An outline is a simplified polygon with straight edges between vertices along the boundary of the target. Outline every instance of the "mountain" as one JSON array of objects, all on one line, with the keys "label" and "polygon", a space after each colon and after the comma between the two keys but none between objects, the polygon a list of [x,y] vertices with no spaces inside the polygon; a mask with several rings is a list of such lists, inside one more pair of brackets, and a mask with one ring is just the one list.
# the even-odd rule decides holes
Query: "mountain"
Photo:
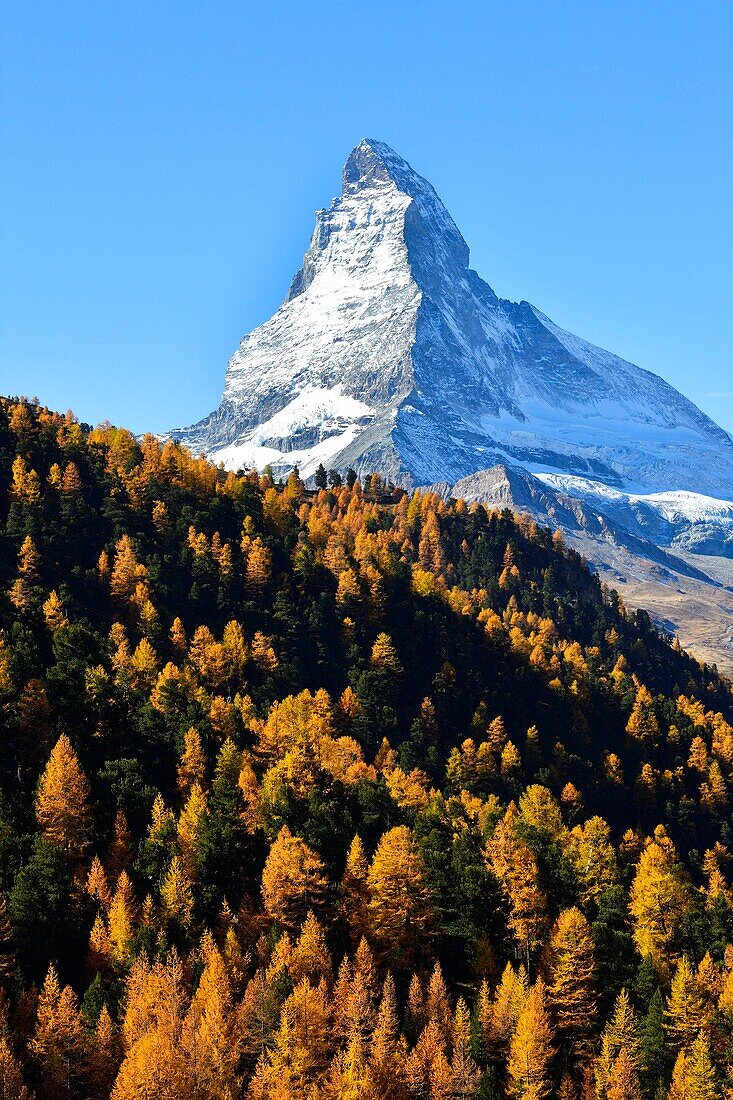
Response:
[{"label": "mountain", "polygon": [[418,484],[459,478],[500,461],[590,478],[639,492],[688,489],[723,497],[733,489],[733,442],[728,434],[663,380],[560,329],[531,304],[503,301],[469,266],[469,248],[431,185],[385,144],[364,139],[350,155],[343,170],[343,190],[326,211],[318,211],[310,247],[282,306],[270,320],[246,336],[228,364],[223,398],[217,410],[198,424],[173,435],[230,467],[271,464],[277,472],[298,464],[307,476],[319,462],[366,472],[376,468],[403,483]]},{"label": "mountain", "polygon": [[[271,466],[277,475],[297,467],[308,478],[320,464],[343,471],[352,465],[361,476],[375,469],[405,487],[444,483],[452,487],[471,475],[498,467],[534,479],[527,508],[536,516],[547,515],[536,503],[553,499],[557,523],[619,584],[636,572],[656,585],[663,565],[662,583],[694,580],[713,588],[733,584],[733,439],[719,426],[661,378],[563,330],[530,303],[502,300],[469,266],[469,248],[432,186],[384,143],[364,139],[344,165],[342,194],[317,215],[311,245],[282,305],[271,319],[245,336],[228,365],[222,402],[204,421],[170,435],[229,468]],[[617,553],[633,558],[618,569]]]}]

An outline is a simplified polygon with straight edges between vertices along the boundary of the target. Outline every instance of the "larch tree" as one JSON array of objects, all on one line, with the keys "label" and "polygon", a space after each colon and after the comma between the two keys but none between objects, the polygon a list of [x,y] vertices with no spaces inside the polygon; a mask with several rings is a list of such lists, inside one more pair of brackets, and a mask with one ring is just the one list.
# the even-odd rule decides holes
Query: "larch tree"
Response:
[{"label": "larch tree", "polygon": [[390,974],[384,981],[383,991],[371,1041],[369,1068],[369,1075],[376,1095],[384,1100],[400,1100],[404,1093],[404,1057],[402,1049],[398,1042],[399,1030],[399,1020],[394,982]]},{"label": "larch tree", "polygon": [[413,973],[409,983],[404,1019],[406,1034],[412,1041],[416,1040],[426,1022],[426,1013],[425,998],[421,982],[417,973]]},{"label": "larch tree", "polygon": [[403,671],[402,665],[392,640],[388,634],[383,632],[378,634],[371,651],[371,662],[374,667],[388,671],[398,677]]},{"label": "larch tree", "polygon": [[606,821],[597,815],[590,818],[581,825],[576,825],[568,835],[566,845],[567,853],[581,882],[581,899],[586,903],[592,901],[618,881],[618,861],[611,839],[611,830]]},{"label": "larch tree", "polygon": [[516,969],[508,961],[496,988],[489,1012],[485,1019],[484,1039],[490,1051],[503,1055],[509,1044],[526,1001],[528,984],[526,972],[523,967]]},{"label": "larch tree", "polygon": [[82,862],[88,848],[92,826],[92,815],[89,800],[89,785],[75,753],[67,736],[62,733],[53,749],[47,765],[41,777],[36,798],[36,815],[39,825],[48,839],[63,848],[72,863]]},{"label": "larch tree", "polygon": [[716,1080],[715,1069],[711,1059],[708,1041],[701,1033],[688,1048],[680,1051],[677,1057],[668,1094],[668,1100],[719,1100],[720,1093]]},{"label": "larch tree", "polygon": [[428,984],[426,996],[426,1012],[428,1020],[433,1021],[448,1042],[451,1036],[453,1024],[450,999],[440,963],[436,961]]},{"label": "larch tree", "polygon": [[374,1024],[374,1005],[362,976],[355,972],[349,985],[342,1008],[340,1023],[344,1037],[348,1040],[357,1036],[365,1043],[370,1039]]},{"label": "larch tree", "polygon": [[614,1066],[621,1053],[625,1053],[627,1063],[637,1073],[641,1059],[637,1017],[632,1007],[626,990],[622,990],[617,997],[612,1015],[602,1034],[601,1049],[595,1064],[596,1092],[600,1100],[607,1098],[607,1091],[612,1075]]},{"label": "larch tree", "polygon": [[528,992],[525,1004],[518,1018],[516,1027],[511,1040],[507,1068],[510,1094],[518,1100],[540,1100],[550,1094],[552,1086],[551,1069],[553,1054],[551,1025],[545,1002],[544,984],[539,978]]},{"label": "larch tree", "polygon": [[42,606],[44,621],[53,635],[63,627],[68,626],[68,620],[64,608],[63,603],[56,590],[52,590]]},{"label": "larch tree", "polygon": [[644,685],[640,685],[637,690],[635,702],[630,716],[627,723],[626,729],[630,736],[637,740],[643,741],[652,744],[658,740],[659,734],[659,724],[653,709],[653,702],[651,694]]},{"label": "larch tree", "polygon": [[381,982],[379,973],[370,944],[366,937],[361,938],[354,956],[354,973],[362,978],[371,1000],[376,1004],[379,998]]},{"label": "larch tree", "polygon": [[112,956],[117,963],[122,964],[128,960],[129,950],[135,927],[135,923],[137,906],[133,887],[127,872],[123,871],[119,876],[109,909],[108,924],[109,940]]},{"label": "larch tree", "polygon": [[37,1065],[43,1089],[43,1095],[51,1099],[73,1096],[83,1083],[88,1068],[85,1047],[85,1036],[74,992],[70,986],[60,987],[55,969],[50,967],[39,997],[35,1030],[29,1046],[29,1051]]},{"label": "larch tree", "polygon": [[24,540],[20,548],[18,556],[18,577],[10,588],[9,595],[12,604],[20,611],[24,611],[37,601],[34,595],[38,593],[40,558],[32,539],[29,534]]},{"label": "larch tree", "polygon": [[633,1060],[626,1048],[622,1048],[612,1066],[606,1088],[605,1095],[606,1100],[643,1100],[638,1072]]},{"label": "larch tree", "polygon": [[528,968],[532,954],[542,941],[547,929],[547,899],[539,883],[539,870],[536,858],[530,848],[519,840],[516,833],[517,811],[515,804],[511,803],[502,819],[497,825],[487,850],[490,865],[499,880],[510,907],[509,925]]},{"label": "larch tree", "polygon": [[97,913],[90,933],[86,961],[86,971],[88,976],[98,973],[104,973],[109,969],[113,958],[111,942],[107,926],[101,914]]},{"label": "larch tree", "polygon": [[198,782],[193,782],[188,797],[180,815],[177,825],[177,840],[183,866],[189,879],[195,881],[198,867],[200,839],[205,826],[208,803],[206,794]]},{"label": "larch tree", "polygon": [[269,1056],[270,1065],[275,1078],[281,1074],[290,1078],[303,1095],[309,1086],[324,1073],[329,1063],[330,1033],[329,1029],[330,1007],[325,982],[314,988],[305,978],[295,988],[283,1005],[280,1020],[280,1026],[275,1036],[273,1048]]},{"label": "larch tree", "polygon": [[429,1100],[452,1100],[456,1094],[452,1067],[445,1053],[441,1050],[436,1053],[429,1066],[427,1076],[429,1091]]},{"label": "larch tree", "polygon": [[330,979],[333,967],[331,956],[323,927],[313,912],[309,911],[294,949],[290,969],[294,982],[308,976],[312,982],[316,982],[322,978]]},{"label": "larch tree", "polygon": [[138,563],[132,542],[128,535],[123,535],[116,544],[114,561],[110,578],[110,590],[113,598],[121,601],[131,599],[134,595],[138,586],[147,575],[147,570],[144,565]]},{"label": "larch tree", "polygon": [[189,925],[193,916],[194,900],[191,884],[180,856],[174,856],[165,875],[160,892],[161,900],[164,912],[167,918],[175,921],[184,927]]},{"label": "larch tree", "polygon": [[479,1068],[471,1053],[471,1016],[467,1005],[463,998],[459,998],[456,1005],[452,1026],[452,1056],[451,1061],[452,1083],[452,1095],[455,1100],[473,1100],[477,1093],[481,1075]]},{"label": "larch tree", "polygon": [[110,880],[115,880],[125,870],[130,871],[132,864],[132,855],[130,831],[125,814],[122,810],[118,810],[115,817],[113,836],[107,856],[106,867],[107,874]]},{"label": "larch tree", "polygon": [[0,1040],[0,1100],[31,1100],[31,1094],[24,1083],[19,1064],[14,1056],[7,1039],[3,1036]]},{"label": "larch tree", "polygon": [[207,1100],[233,1100],[240,1095],[241,1081],[237,1073],[239,1053],[235,1028],[234,999],[223,957],[212,940],[205,947],[205,963],[199,984],[183,1024],[182,1033],[182,1044],[195,1068],[195,1077]]},{"label": "larch tree", "polygon": [[112,896],[110,891],[106,874],[99,858],[95,854],[86,881],[86,892],[103,910],[108,911],[112,900]]},{"label": "larch tree", "polygon": [[346,921],[352,943],[357,943],[368,929],[368,904],[369,900],[368,883],[368,863],[361,838],[357,835],[353,839],[347,855],[346,865],[340,885],[340,905]]},{"label": "larch tree", "polygon": [[[407,1058],[405,1065],[406,1080],[411,1093],[419,1097],[429,1095],[434,1082],[432,1071],[437,1059],[441,1058],[447,1064],[445,1040],[440,1030],[433,1021],[429,1021],[421,1033],[417,1042]],[[444,1078],[445,1074],[441,1072],[440,1077]]]},{"label": "larch tree", "polygon": [[356,1037],[349,1042],[345,1050],[336,1054],[333,1060],[327,1077],[319,1091],[319,1096],[324,1100],[377,1100],[369,1079],[365,1048],[360,1038]]},{"label": "larch tree", "polygon": [[89,1088],[94,1100],[108,1100],[118,1072],[121,1059],[121,1048],[119,1035],[105,1003],[102,1007],[94,1034],[90,1055]]},{"label": "larch tree", "polygon": [[630,893],[629,910],[632,918],[634,939],[642,957],[649,956],[657,966],[666,966],[682,921],[689,907],[688,889],[673,845],[662,828],[655,831],[655,837],[642,852],[637,866]]},{"label": "larch tree", "polygon": [[316,913],[323,903],[327,880],[321,860],[313,850],[300,838],[293,835],[287,826],[283,826],[269,852],[262,875],[262,894],[267,913],[286,928],[297,931],[312,908]]},{"label": "larch tree", "polygon": [[152,1028],[140,1037],[125,1056],[119,1071],[111,1096],[111,1100],[179,1100],[182,1096],[194,1096],[194,1084],[178,1045],[168,1033],[159,1028]]},{"label": "larch tree", "polygon": [[669,999],[665,1011],[666,1027],[673,1044],[678,1047],[686,1047],[692,1042],[704,1023],[705,1007],[697,979],[687,957],[683,956],[677,965],[672,981]]},{"label": "larch tree", "polygon": [[596,1008],[594,943],[590,925],[578,908],[570,908],[561,913],[552,929],[547,950],[546,964],[547,998],[551,1013],[560,1036],[568,1041],[576,1053],[588,1046],[595,1023]]},{"label": "larch tree", "polygon": [[407,826],[397,826],[383,835],[375,852],[368,875],[370,923],[374,941],[380,948],[384,956],[403,966],[409,966],[415,958],[431,929],[432,919],[431,896],[427,882],[424,864],[415,844],[412,832]]},{"label": "larch tree", "polygon": [[172,647],[177,654],[179,658],[185,655],[188,645],[187,635],[182,620],[177,615],[173,621],[170,630],[170,639]]},{"label": "larch tree", "polygon": [[258,970],[246,985],[242,999],[237,1009],[237,1028],[242,1056],[247,1068],[251,1070],[271,1047],[279,1018],[279,1005],[275,989],[263,970]]},{"label": "larch tree", "polygon": [[255,601],[261,598],[268,584],[272,569],[272,560],[270,552],[258,536],[252,542],[247,555],[245,570],[245,588],[248,598]]}]

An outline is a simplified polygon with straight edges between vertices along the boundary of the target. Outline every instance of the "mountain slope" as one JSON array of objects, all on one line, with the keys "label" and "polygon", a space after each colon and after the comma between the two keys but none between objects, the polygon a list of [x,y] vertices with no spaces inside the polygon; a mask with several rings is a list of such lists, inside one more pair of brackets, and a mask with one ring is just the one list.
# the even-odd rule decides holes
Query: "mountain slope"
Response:
[{"label": "mountain slope", "polygon": [[[313,492],[293,474],[280,486],[255,473],[227,474],[175,444],[103,424],[94,430],[35,402],[0,398],[0,1077],[4,1097],[91,1100],[333,1099],[422,1100],[428,1095],[496,1100],[515,1094],[518,1038],[536,1016],[524,1008],[529,985],[546,1034],[541,1093],[549,1097],[579,1097],[608,1071],[608,1030],[624,988],[649,1044],[637,1044],[629,1026],[631,1096],[666,1097],[681,1042],[702,1030],[722,1091],[732,1089],[733,904],[730,799],[733,782],[733,696],[730,683],[670,642],[643,612],[628,611],[560,537],[505,510],[447,503],[436,493],[388,491],[378,479]],[[560,493],[507,469],[473,489],[564,508]]]},{"label": "mountain slope", "polygon": [[532,474],[521,468],[501,465],[464,477],[454,484],[440,483],[432,487],[445,499],[460,499],[531,516],[535,521],[562,531],[568,543],[593,565],[603,581],[617,590],[630,605],[645,608],[665,631],[677,635],[683,645],[701,658],[716,663],[729,675],[733,674],[733,562],[731,556],[733,505],[689,492],[636,495],[626,494],[602,484],[566,475]]},{"label": "mountain slope", "polygon": [[307,476],[319,464],[382,471],[405,485],[452,480],[501,462],[595,479],[637,492],[689,490],[725,497],[733,485],[733,441],[720,427],[660,378],[561,330],[531,304],[504,301],[468,265],[468,247],[433,188],[384,143],[363,140],[350,155],[343,170],[343,190],[327,210],[318,212],[310,248],[282,306],[270,320],[246,336],[228,364],[223,402],[205,421],[172,435],[229,467],[270,464],[283,473],[297,463]]}]

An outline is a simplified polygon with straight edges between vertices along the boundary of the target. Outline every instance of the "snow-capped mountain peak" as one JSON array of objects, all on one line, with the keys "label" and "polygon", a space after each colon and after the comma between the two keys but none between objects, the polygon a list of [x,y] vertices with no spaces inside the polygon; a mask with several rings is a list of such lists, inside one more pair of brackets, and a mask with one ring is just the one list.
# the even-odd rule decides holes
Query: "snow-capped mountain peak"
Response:
[{"label": "snow-capped mountain peak", "polygon": [[297,463],[306,477],[320,464],[363,472],[377,469],[406,485],[452,481],[502,462],[536,473],[588,479],[630,494],[691,491],[727,500],[733,489],[733,441],[720,427],[660,378],[561,329],[529,303],[504,301],[470,268],[467,244],[432,186],[385,143],[364,138],[350,154],[343,169],[342,193],[318,213],[310,245],[283,303],[271,319],[245,336],[228,364],[222,403],[198,425],[170,434],[231,467],[270,464],[282,474]]}]

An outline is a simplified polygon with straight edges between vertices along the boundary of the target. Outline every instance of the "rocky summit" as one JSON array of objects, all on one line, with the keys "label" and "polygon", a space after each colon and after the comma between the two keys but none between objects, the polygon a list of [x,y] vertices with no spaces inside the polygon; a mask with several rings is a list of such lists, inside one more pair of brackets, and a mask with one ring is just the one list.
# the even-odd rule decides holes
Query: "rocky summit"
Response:
[{"label": "rocky summit", "polygon": [[[698,583],[720,589],[717,607],[733,577],[733,438],[663,379],[561,329],[530,303],[504,301],[469,266],[469,248],[433,187],[383,142],[363,139],[345,162],[341,195],[317,215],[311,243],[284,301],[273,317],[244,337],[228,364],[222,401],[206,419],[170,435],[230,468],[271,466],[277,475],[297,467],[308,478],[320,464],[343,472],[353,466],[360,475],[376,470],[404,486],[439,485],[448,496],[457,493],[527,511],[560,527],[618,585],[642,585],[644,599],[656,610],[645,585]],[[656,609],[672,629],[685,624],[665,605]],[[713,615],[715,639],[723,635]],[[706,655],[721,656],[715,645]]]}]

